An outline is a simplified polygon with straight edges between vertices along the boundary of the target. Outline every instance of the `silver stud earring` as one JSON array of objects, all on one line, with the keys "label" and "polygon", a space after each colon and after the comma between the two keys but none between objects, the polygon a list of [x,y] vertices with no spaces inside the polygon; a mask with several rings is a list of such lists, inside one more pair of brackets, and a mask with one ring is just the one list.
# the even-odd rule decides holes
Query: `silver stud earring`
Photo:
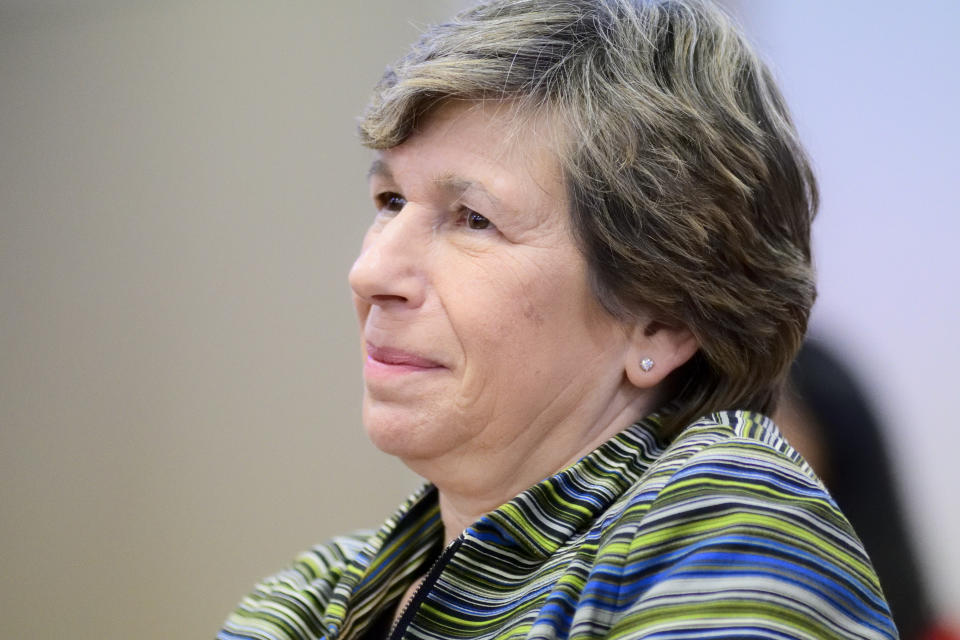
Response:
[{"label": "silver stud earring", "polygon": [[646,372],[650,371],[654,366],[654,361],[650,358],[645,358],[639,363],[643,371]]}]

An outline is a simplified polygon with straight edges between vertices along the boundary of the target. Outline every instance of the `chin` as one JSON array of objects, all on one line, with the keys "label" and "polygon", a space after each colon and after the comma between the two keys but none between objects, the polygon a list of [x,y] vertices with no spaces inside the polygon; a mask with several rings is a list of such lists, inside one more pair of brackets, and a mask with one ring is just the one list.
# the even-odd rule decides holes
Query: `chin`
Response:
[{"label": "chin", "polygon": [[368,437],[374,446],[382,452],[404,460],[431,457],[439,454],[438,439],[429,435],[423,418],[410,414],[410,412],[376,403],[365,402],[363,409],[363,424]]},{"label": "chin", "polygon": [[409,449],[409,436],[405,434],[403,429],[399,429],[394,425],[386,425],[379,421],[364,419],[364,426],[368,437],[372,444],[379,450],[392,456],[401,457],[403,453]]}]

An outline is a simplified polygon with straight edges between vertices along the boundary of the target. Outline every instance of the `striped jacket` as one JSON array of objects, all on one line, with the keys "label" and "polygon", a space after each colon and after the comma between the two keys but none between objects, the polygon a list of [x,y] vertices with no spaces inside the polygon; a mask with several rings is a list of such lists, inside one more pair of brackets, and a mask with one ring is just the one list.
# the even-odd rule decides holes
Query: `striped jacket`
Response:
[{"label": "striped jacket", "polygon": [[806,463],[786,444],[769,418],[746,412],[722,412],[697,421],[669,443],[657,437],[657,418],[649,418],[625,430],[570,467],[536,485],[480,519],[444,550],[436,491],[429,485],[413,496],[378,531],[339,538],[300,555],[291,568],[261,582],[230,616],[218,636],[219,640],[251,639],[386,638],[393,610],[409,585],[426,572],[425,580],[389,637],[417,639],[596,638],[893,638],[898,637],[871,564],[852,529]]}]

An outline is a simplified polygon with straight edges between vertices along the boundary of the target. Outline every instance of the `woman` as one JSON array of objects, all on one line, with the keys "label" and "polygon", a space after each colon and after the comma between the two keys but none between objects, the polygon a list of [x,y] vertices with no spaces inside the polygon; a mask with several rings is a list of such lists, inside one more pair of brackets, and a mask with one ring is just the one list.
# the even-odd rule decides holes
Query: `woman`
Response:
[{"label": "woman", "polygon": [[370,193],[377,214],[350,275],[365,348],[363,425],[377,447],[399,458],[430,482],[377,531],[337,539],[301,555],[292,568],[264,581],[229,617],[220,638],[461,638],[896,637],[877,579],[857,538],[812,472],[761,413],[772,411],[785,371],[801,342],[814,293],[808,232],[816,201],[815,183],[778,92],[765,69],[721,12],[697,1],[513,0],[486,2],[427,32],[411,53],[385,74],[360,125],[363,142],[378,152],[370,170]]}]

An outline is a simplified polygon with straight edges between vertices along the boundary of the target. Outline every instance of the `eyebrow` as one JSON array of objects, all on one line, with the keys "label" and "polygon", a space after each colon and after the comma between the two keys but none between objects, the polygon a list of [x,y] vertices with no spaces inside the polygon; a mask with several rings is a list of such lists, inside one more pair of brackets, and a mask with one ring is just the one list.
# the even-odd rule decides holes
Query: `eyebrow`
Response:
[{"label": "eyebrow", "polygon": [[[469,191],[476,193],[489,202],[494,207],[500,210],[511,210],[503,201],[491,192],[480,182],[450,173],[436,178],[433,182],[439,188],[445,191],[456,193],[458,198]],[[367,179],[378,177],[395,182],[393,174],[388,164],[380,158],[373,160],[367,172]]]},{"label": "eyebrow", "polygon": [[371,164],[367,172],[367,180],[375,176],[393,180],[393,175],[387,163],[380,159],[375,159]]},{"label": "eyebrow", "polygon": [[441,189],[457,193],[459,198],[469,191],[478,194],[485,199],[495,208],[501,210],[509,210],[502,201],[487,189],[482,183],[451,174],[449,174],[435,179],[435,184]]}]

